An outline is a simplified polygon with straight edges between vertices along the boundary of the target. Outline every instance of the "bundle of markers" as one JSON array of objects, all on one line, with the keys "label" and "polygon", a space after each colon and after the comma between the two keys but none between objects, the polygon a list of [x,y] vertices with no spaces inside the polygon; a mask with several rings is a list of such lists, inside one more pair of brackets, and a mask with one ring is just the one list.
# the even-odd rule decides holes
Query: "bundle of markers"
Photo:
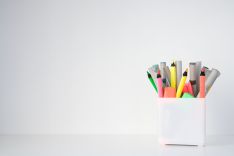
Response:
[{"label": "bundle of markers", "polygon": [[[194,97],[201,98],[205,98],[205,97],[214,83],[216,79],[220,76],[220,72],[216,69],[212,68],[211,70],[207,67],[203,66],[202,68],[201,66],[201,62],[190,62],[189,64],[189,68],[185,68],[187,69],[182,73],[182,61],[175,61],[171,63],[170,69],[166,64],[166,62],[162,62],[161,61],[160,66],[158,64],[151,66],[153,67],[148,68],[147,74],[150,81],[154,88],[158,94],[159,97],[170,98],[196,98]],[[187,79],[188,75],[189,77],[187,81]]]}]

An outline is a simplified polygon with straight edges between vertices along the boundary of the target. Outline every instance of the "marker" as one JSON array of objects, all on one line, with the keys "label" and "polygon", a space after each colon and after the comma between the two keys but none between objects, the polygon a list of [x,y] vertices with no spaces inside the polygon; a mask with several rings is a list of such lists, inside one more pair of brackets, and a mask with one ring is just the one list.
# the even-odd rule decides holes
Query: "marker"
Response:
[{"label": "marker", "polygon": [[175,98],[176,96],[176,89],[172,87],[165,87],[164,92],[164,98]]},{"label": "marker", "polygon": [[182,93],[188,93],[189,92],[188,89],[187,82],[184,86],[183,91],[182,89]]},{"label": "marker", "polygon": [[205,98],[205,71],[204,67],[201,71],[200,78],[200,96],[198,97],[202,98]]},{"label": "marker", "polygon": [[175,88],[176,90],[176,80],[177,82],[176,75],[176,67],[174,61],[171,65],[171,71],[170,69],[171,77],[171,87]]},{"label": "marker", "polygon": [[178,88],[176,94],[176,98],[180,98],[182,93],[182,91],[184,87],[187,77],[187,74],[188,70],[187,68],[183,74],[183,77],[182,77],[178,86]]},{"label": "marker", "polygon": [[163,70],[164,71],[166,82],[166,87],[170,87],[170,80],[168,75],[166,71],[166,68],[168,67],[163,67],[162,71]]},{"label": "marker", "polygon": [[206,91],[206,96],[207,94],[214,83],[216,79],[220,76],[220,72],[216,69],[212,69],[210,74],[205,83]]},{"label": "marker", "polygon": [[202,67],[205,69],[205,73],[206,79],[208,78],[211,72],[211,71],[208,67],[204,66]]},{"label": "marker", "polygon": [[163,86],[161,77],[160,70],[158,70],[157,77],[157,81],[158,93],[159,97],[163,97]]},{"label": "marker", "polygon": [[188,93],[194,96],[191,84],[190,82],[187,82],[184,86],[182,93]]},{"label": "marker", "polygon": [[171,84],[171,77],[170,70],[168,66],[166,66],[165,70],[167,74],[167,77],[169,81],[169,84]]},{"label": "marker", "polygon": [[167,86],[166,82],[167,84],[166,79],[166,71],[163,69],[166,68],[166,62],[160,62],[160,69],[162,78],[163,86],[163,87]]},{"label": "marker", "polygon": [[157,73],[159,69],[159,65],[157,64],[156,64],[152,66],[152,70],[153,69],[155,73]]},{"label": "marker", "polygon": [[[155,65],[151,66],[153,67],[148,68],[148,71],[152,78],[155,84],[156,84],[157,81],[157,73],[158,69],[159,69],[157,64]],[[157,86],[158,85],[156,85],[156,86]]]},{"label": "marker", "polygon": [[177,90],[178,88],[178,84],[179,84],[182,77],[182,61],[177,61],[175,62],[176,66],[176,71],[177,75],[176,73],[177,83],[176,82],[177,85]]},{"label": "marker", "polygon": [[152,77],[149,72],[147,72],[148,78],[150,81],[156,92],[158,93],[157,87]]},{"label": "marker", "polygon": [[196,80],[196,63],[193,62],[189,64],[189,68],[190,78],[190,82],[192,86],[194,95],[195,97],[197,95],[197,91]]},{"label": "marker", "polygon": [[[210,89],[214,83],[216,79],[220,76],[220,72],[216,69],[212,69],[210,74],[208,78],[206,79],[205,84],[205,88],[206,94],[204,95],[207,95]],[[200,93],[199,93],[197,97],[200,97]]]},{"label": "marker", "polygon": [[192,86],[190,82],[188,82],[187,85],[188,89],[188,93],[189,93],[194,96],[193,90]]},{"label": "marker", "polygon": [[196,81],[197,87],[196,85],[197,91],[198,94],[200,87],[200,80],[201,66],[201,61],[197,61],[195,66],[196,70],[196,74],[195,72],[196,76]]},{"label": "marker", "polygon": [[182,97],[183,98],[194,98],[194,96],[188,93],[184,93]]}]

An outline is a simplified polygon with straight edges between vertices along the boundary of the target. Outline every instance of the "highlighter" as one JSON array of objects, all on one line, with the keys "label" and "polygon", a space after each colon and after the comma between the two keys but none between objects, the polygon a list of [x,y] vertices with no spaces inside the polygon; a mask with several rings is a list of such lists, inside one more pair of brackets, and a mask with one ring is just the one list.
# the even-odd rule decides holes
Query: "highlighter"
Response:
[{"label": "highlighter", "polygon": [[148,78],[150,81],[156,92],[158,93],[157,87],[152,77],[149,72],[147,72]]},{"label": "highlighter", "polygon": [[188,89],[188,85],[187,82],[184,86],[183,91],[182,89],[182,93],[188,93],[189,92]]},{"label": "highlighter", "polygon": [[211,71],[208,67],[204,66],[202,67],[205,69],[205,73],[206,79],[208,78],[211,72]]},{"label": "highlighter", "polygon": [[171,65],[170,74],[171,72],[171,87],[175,88],[176,90],[176,80],[177,82],[176,75],[176,67],[174,61]]},{"label": "highlighter", "polygon": [[202,62],[201,61],[197,61],[195,66],[196,70],[196,83],[197,87],[196,85],[197,91],[198,94],[200,87],[200,80],[201,66]]},{"label": "highlighter", "polygon": [[210,74],[205,83],[206,93],[207,94],[214,83],[216,79],[220,76],[220,72],[216,69],[212,69]]},{"label": "highlighter", "polygon": [[184,86],[182,93],[188,93],[194,96],[191,84],[190,82],[187,82]]},{"label": "highlighter", "polygon": [[164,92],[164,98],[175,98],[176,96],[176,89],[172,87],[165,87]]},{"label": "highlighter", "polygon": [[201,98],[205,98],[205,78],[206,80],[205,74],[205,70],[204,67],[201,71],[200,78],[200,92],[199,97]]},{"label": "highlighter", "polygon": [[192,86],[194,95],[196,96],[197,94],[197,85],[196,78],[197,80],[196,71],[197,73],[196,68],[196,63],[192,62],[189,64],[190,81],[190,82]]},{"label": "highlighter", "polygon": [[178,86],[178,88],[176,94],[176,98],[180,98],[182,93],[182,91],[184,87],[187,77],[187,74],[188,70],[187,68],[183,74],[183,77],[182,77]]},{"label": "highlighter", "polygon": [[166,71],[167,79],[169,80],[169,84],[171,84],[171,77],[170,70],[168,66],[166,66],[165,71]]},{"label": "highlighter", "polygon": [[164,70],[166,67],[166,62],[160,62],[160,68],[161,74],[163,85],[163,87],[167,86],[167,84],[166,71]]},{"label": "highlighter", "polygon": [[188,93],[184,93],[182,97],[183,98],[194,98],[194,96]]},{"label": "highlighter", "polygon": [[[205,90],[206,94],[204,95],[207,95],[210,89],[214,83],[216,79],[220,76],[220,72],[216,69],[212,69],[209,75],[210,76],[206,78],[205,83]],[[197,97],[200,97],[200,91],[199,94],[198,93]]]},{"label": "highlighter", "polygon": [[188,82],[187,85],[188,89],[188,93],[189,93],[194,96],[193,90],[192,86],[190,82]]},{"label": "highlighter", "polygon": [[155,83],[156,85],[157,79],[157,73],[158,69],[159,69],[157,64],[155,65],[151,66],[153,67],[148,68],[148,72],[151,76],[153,80]]},{"label": "highlighter", "polygon": [[157,79],[158,93],[159,97],[163,97],[163,85],[161,77],[160,71],[159,69],[157,75]]},{"label": "highlighter", "polygon": [[156,74],[159,69],[159,66],[160,65],[156,64],[152,66],[152,70],[153,69]]},{"label": "highlighter", "polygon": [[175,62],[176,66],[176,75],[177,83],[176,82],[177,86],[177,90],[179,85],[178,84],[179,84],[182,77],[182,61],[177,61]]},{"label": "highlighter", "polygon": [[162,68],[163,71],[165,75],[166,83],[166,87],[170,87],[170,69],[169,72],[167,67],[169,66],[166,66]]}]

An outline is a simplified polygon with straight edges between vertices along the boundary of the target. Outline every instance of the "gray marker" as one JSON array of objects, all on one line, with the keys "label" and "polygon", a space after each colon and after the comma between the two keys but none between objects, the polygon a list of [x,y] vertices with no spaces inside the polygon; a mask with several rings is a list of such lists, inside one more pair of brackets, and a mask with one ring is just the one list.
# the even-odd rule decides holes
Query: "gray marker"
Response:
[{"label": "gray marker", "polygon": [[157,74],[159,68],[158,64],[156,64],[152,66],[153,69],[156,73]]},{"label": "gray marker", "polygon": [[176,72],[177,76],[176,74],[177,82],[177,88],[178,90],[178,86],[179,86],[182,75],[182,61],[177,61],[175,62],[176,66]]},{"label": "gray marker", "polygon": [[211,72],[205,83],[206,90],[206,94],[207,94],[214,83],[216,79],[220,76],[220,72],[216,69],[213,68],[211,71]]},{"label": "gray marker", "polygon": [[201,66],[201,61],[197,61],[196,64],[196,78],[197,88],[197,92],[199,92],[200,88],[200,80]]},{"label": "gray marker", "polygon": [[197,91],[196,76],[196,63],[192,62],[190,64],[189,62],[189,67],[190,81],[191,84],[193,89],[194,96],[196,96],[198,92]]},{"label": "gray marker", "polygon": [[164,88],[166,85],[166,71],[164,69],[166,66],[166,62],[160,62],[160,70],[163,84]]},{"label": "gray marker", "polygon": [[163,70],[165,74],[166,82],[166,87],[170,87],[170,82],[169,77],[166,71],[166,68],[168,67],[163,67]]},{"label": "gray marker", "polygon": [[209,76],[211,72],[211,70],[207,67],[205,66],[201,67],[205,69],[205,73],[206,79],[206,81]]},{"label": "gray marker", "polygon": [[168,66],[167,65],[165,69],[169,83],[171,83],[171,79],[170,70]]},{"label": "gray marker", "polygon": [[151,66],[153,67],[148,68],[148,70],[152,77],[156,85],[157,81],[157,73],[159,68],[157,64],[155,65]]}]

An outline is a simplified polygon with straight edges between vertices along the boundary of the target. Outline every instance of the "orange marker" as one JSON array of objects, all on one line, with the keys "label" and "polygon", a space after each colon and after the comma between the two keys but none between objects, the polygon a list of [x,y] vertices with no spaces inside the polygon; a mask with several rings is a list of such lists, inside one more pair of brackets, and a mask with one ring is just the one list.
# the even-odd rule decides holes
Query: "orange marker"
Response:
[{"label": "orange marker", "polygon": [[200,96],[198,97],[202,98],[205,98],[205,71],[204,67],[201,71],[200,78]]},{"label": "orange marker", "polygon": [[175,98],[176,96],[176,89],[172,87],[165,87],[164,92],[164,98]]}]

